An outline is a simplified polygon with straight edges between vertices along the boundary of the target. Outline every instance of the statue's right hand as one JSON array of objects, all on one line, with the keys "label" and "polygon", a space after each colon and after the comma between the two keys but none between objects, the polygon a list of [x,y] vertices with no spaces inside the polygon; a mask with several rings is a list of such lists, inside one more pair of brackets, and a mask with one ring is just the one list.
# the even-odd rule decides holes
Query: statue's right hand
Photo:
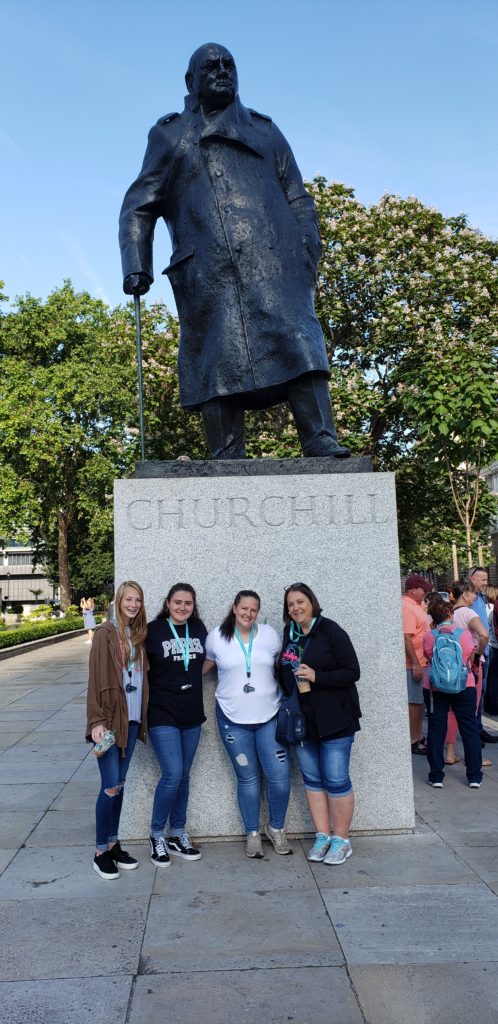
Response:
[{"label": "statue's right hand", "polygon": [[124,293],[128,295],[144,295],[149,291],[151,282],[149,276],[144,273],[137,273],[135,274],[130,274],[124,279],[123,288]]}]

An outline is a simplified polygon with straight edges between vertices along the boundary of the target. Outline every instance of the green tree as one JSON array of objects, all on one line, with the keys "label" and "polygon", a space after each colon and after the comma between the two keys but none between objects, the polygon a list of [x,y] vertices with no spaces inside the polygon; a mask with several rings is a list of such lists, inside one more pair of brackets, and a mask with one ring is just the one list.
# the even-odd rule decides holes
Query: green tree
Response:
[{"label": "green tree", "polygon": [[[463,527],[469,547],[472,527],[482,543],[494,505],[478,476],[481,466],[495,458],[498,447],[496,348],[498,336],[498,244],[472,228],[464,215],[448,218],[412,197],[385,195],[379,203],[368,208],[359,203],[352,189],[319,177],[308,185],[317,203],[324,245],[317,292],[317,311],[325,335],[332,367],[331,394],[343,435],[352,449],[371,453],[376,468],[397,470],[401,507],[404,487],[410,487],[411,519],[426,523],[427,508],[432,510],[431,535],[436,544],[445,543]],[[415,536],[409,517],[400,514],[400,536],[404,562],[413,561]],[[433,500],[422,481],[435,488]],[[427,557],[427,543],[417,549]],[[413,490],[414,474],[419,486]]]},{"label": "green tree", "polygon": [[2,498],[0,517],[2,532],[13,535],[20,526],[27,527],[33,539],[46,549],[49,559],[56,549],[55,559],[64,609],[69,605],[71,590],[70,563],[71,536],[77,531],[102,532],[102,516],[107,517],[114,476],[128,473],[136,455],[135,368],[125,347],[115,340],[112,331],[112,319],[104,304],[85,293],[75,293],[69,281],[53,292],[45,303],[28,295],[17,300],[15,309],[0,320],[0,354],[2,377],[0,396],[0,460],[2,467]]}]

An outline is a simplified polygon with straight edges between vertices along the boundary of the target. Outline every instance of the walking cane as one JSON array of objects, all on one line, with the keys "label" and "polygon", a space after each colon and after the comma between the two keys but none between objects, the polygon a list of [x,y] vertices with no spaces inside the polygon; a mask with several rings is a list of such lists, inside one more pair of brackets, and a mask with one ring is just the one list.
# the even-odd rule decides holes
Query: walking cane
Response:
[{"label": "walking cane", "polygon": [[136,331],[136,344],[137,356],[138,378],[139,412],[140,441],[141,462],[145,461],[144,421],[143,412],[143,398],[142,375],[142,348],[141,325],[141,316],[140,295],[135,292],[134,297],[135,325]]}]

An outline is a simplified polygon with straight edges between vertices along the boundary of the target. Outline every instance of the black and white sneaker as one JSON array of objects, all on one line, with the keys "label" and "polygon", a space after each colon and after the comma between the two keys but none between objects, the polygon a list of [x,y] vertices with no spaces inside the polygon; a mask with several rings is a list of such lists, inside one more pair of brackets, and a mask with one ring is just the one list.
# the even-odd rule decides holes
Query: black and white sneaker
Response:
[{"label": "black and white sneaker", "polygon": [[132,870],[138,868],[138,860],[133,857],[126,851],[121,848],[119,840],[115,844],[109,852],[116,866],[126,870]]},{"label": "black and white sneaker", "polygon": [[167,850],[165,841],[163,837],[157,839],[150,835],[149,840],[151,852],[151,860],[157,867],[164,868],[171,865],[171,861]]},{"label": "black and white sneaker", "polygon": [[119,871],[108,850],[99,855],[95,854],[94,858],[93,867],[102,879],[107,880],[119,879]]},{"label": "black and white sneaker", "polygon": [[193,847],[189,838],[185,831],[177,835],[170,836],[167,842],[167,847],[171,855],[178,856],[189,861],[196,861],[201,859],[202,855],[201,851]]}]

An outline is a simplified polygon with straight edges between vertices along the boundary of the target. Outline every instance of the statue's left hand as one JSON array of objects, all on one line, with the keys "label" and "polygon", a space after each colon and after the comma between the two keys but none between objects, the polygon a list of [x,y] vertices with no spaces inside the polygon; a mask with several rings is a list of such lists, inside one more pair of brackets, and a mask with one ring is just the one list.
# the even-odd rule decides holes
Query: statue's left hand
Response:
[{"label": "statue's left hand", "polygon": [[128,295],[142,295],[147,293],[150,288],[151,281],[148,275],[144,273],[129,274],[124,280],[123,287],[123,291]]}]

